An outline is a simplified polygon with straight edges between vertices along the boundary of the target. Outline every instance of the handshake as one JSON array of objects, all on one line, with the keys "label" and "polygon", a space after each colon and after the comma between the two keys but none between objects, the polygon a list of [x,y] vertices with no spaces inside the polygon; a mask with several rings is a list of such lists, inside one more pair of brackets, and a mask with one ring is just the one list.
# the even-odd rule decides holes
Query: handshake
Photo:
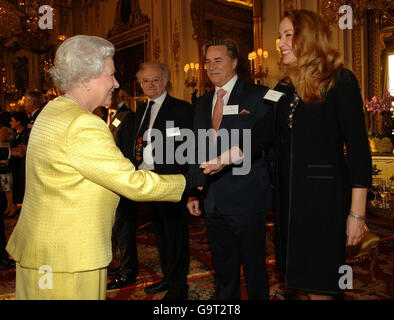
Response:
[{"label": "handshake", "polygon": [[186,180],[186,184],[185,191],[189,191],[193,189],[197,189],[201,191],[203,190],[207,183],[207,179],[205,175],[204,175],[202,171],[198,171],[190,170],[184,174]]},{"label": "handshake", "polygon": [[186,179],[186,190],[190,190],[196,188],[201,191],[206,186],[207,182],[207,175],[212,175],[217,173],[223,169],[226,165],[219,162],[217,158],[203,163],[198,167],[203,170],[190,170],[186,173],[184,175]]}]

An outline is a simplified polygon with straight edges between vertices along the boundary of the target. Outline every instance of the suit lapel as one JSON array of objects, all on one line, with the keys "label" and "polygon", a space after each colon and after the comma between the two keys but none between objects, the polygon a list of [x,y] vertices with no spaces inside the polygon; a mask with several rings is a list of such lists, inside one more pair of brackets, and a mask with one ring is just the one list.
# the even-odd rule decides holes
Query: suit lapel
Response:
[{"label": "suit lapel", "polygon": [[243,92],[244,82],[240,79],[238,78],[234,86],[228,101],[227,105],[239,105],[241,102],[243,98]]},{"label": "suit lapel", "polygon": [[147,109],[147,100],[144,104],[137,108],[136,112],[136,116],[137,126],[138,126],[137,130],[138,132],[139,127],[141,124],[142,118],[144,114],[146,109]]},{"label": "suit lapel", "polygon": [[204,99],[207,99],[202,103],[203,107],[202,113],[204,116],[204,120],[203,118],[204,124],[204,128],[208,129],[212,127],[212,103],[215,91],[214,90],[210,92],[205,96],[204,95]]},{"label": "suit lapel", "polygon": [[170,114],[169,109],[170,109],[170,105],[171,97],[167,92],[167,95],[161,106],[153,124],[152,127],[153,128],[159,129],[159,127],[164,126],[165,128],[165,122],[168,118]]}]

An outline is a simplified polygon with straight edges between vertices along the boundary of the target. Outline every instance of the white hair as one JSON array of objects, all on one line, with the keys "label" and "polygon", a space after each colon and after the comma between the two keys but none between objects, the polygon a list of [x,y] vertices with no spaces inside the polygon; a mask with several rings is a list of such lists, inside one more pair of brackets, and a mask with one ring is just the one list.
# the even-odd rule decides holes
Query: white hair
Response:
[{"label": "white hair", "polygon": [[150,68],[157,68],[161,69],[164,81],[166,81],[167,82],[166,89],[168,91],[172,88],[171,81],[171,73],[167,65],[157,62],[146,62],[141,64],[140,64],[138,72],[136,74],[137,81],[140,85],[142,82],[142,74],[145,69]]},{"label": "white hair", "polygon": [[54,65],[49,71],[55,85],[59,90],[64,92],[73,88],[76,86],[78,81],[86,81],[100,75],[104,69],[105,65],[105,60],[110,57],[111,59],[116,51],[112,43],[105,39],[97,36],[77,35],[68,39],[61,44],[57,50]]}]

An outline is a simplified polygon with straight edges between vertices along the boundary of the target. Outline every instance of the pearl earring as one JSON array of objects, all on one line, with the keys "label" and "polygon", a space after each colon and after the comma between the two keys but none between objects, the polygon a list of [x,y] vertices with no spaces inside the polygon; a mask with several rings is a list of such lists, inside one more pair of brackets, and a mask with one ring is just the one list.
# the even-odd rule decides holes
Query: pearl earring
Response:
[{"label": "pearl earring", "polygon": [[91,89],[91,87],[89,85],[87,88],[87,91],[90,91]]}]

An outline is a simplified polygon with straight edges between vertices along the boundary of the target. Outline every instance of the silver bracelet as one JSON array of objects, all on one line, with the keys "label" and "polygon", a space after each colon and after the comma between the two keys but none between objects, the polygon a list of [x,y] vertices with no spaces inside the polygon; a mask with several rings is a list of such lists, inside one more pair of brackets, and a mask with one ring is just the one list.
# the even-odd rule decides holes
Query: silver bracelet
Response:
[{"label": "silver bracelet", "polygon": [[365,221],[366,219],[366,217],[364,216],[360,216],[356,215],[350,211],[349,214],[350,216],[356,219],[361,221]]}]

